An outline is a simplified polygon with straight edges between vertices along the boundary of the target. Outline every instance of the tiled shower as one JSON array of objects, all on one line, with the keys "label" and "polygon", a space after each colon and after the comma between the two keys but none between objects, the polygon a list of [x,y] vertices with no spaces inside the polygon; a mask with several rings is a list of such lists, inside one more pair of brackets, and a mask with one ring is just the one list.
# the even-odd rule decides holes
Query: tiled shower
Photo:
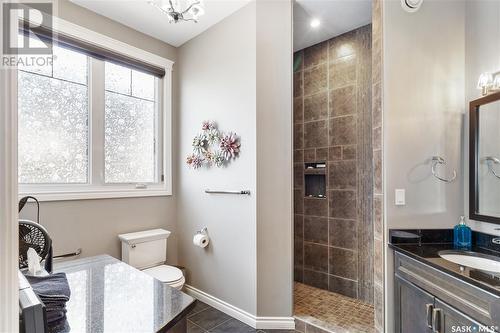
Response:
[{"label": "tiled shower", "polygon": [[373,304],[373,227],[372,223],[373,199],[373,154],[372,144],[371,77],[371,24],[296,52],[294,56],[294,234],[294,272],[295,280],[311,286],[331,291]]}]

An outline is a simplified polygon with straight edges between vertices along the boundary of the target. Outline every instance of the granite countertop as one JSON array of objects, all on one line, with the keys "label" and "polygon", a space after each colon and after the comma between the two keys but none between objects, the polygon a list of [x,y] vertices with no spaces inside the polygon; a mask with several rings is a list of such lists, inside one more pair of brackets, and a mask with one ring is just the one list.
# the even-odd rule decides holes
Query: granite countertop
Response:
[{"label": "granite countertop", "polygon": [[71,297],[67,305],[67,319],[56,326],[49,328],[51,332],[153,332],[165,331],[171,328],[189,312],[195,306],[195,300],[186,294],[163,284],[159,281],[140,271],[108,255],[97,256],[58,263],[54,265],[54,272],[65,272],[71,289]]},{"label": "granite countertop", "polygon": [[[440,243],[438,238],[420,233],[420,238],[416,237],[412,240],[407,237],[402,238],[394,237],[394,232],[391,230],[391,240],[389,247],[416,260],[433,267],[441,271],[494,294],[500,297],[500,274],[496,274],[462,266],[441,258],[438,253],[445,250],[454,250],[453,243],[449,241],[449,231],[447,230],[447,234]],[[474,244],[470,251],[492,255],[499,256],[499,253],[490,249]],[[394,231],[400,235],[400,231]],[[406,233],[412,231],[403,231]],[[415,242],[418,238],[420,241]]]}]

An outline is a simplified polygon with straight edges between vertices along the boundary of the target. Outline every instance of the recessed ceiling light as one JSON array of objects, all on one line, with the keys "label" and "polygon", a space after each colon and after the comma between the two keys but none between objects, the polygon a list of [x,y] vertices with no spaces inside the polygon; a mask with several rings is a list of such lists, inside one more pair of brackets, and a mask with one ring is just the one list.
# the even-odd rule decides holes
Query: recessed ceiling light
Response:
[{"label": "recessed ceiling light", "polygon": [[312,19],[310,23],[310,25],[312,28],[316,28],[320,26],[321,23],[320,20],[315,18],[316,19]]}]

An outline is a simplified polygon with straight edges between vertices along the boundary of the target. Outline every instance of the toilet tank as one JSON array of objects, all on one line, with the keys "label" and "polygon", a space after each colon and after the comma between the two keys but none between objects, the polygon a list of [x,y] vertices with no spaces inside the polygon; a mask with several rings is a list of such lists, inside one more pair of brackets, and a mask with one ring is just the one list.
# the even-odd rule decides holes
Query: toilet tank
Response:
[{"label": "toilet tank", "polygon": [[167,238],[169,237],[170,233],[169,231],[162,229],[153,229],[132,233],[122,234],[118,235],[122,245],[122,261],[130,265],[139,269],[142,269],[162,264],[166,261]]}]

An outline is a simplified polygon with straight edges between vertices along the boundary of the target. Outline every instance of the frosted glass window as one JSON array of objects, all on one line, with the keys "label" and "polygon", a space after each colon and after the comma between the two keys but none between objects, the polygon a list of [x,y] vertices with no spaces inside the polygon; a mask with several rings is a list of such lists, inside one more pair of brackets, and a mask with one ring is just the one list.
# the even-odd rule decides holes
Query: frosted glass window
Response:
[{"label": "frosted glass window", "polygon": [[88,179],[88,117],[87,86],[27,72],[19,71],[18,76],[18,164],[19,182],[27,184],[54,183],[86,183]]},{"label": "frosted glass window", "polygon": [[[151,183],[157,180],[156,132],[157,118],[155,95],[155,76],[129,69],[125,67],[105,62],[105,84],[106,88],[105,99],[105,183]],[[129,85],[129,90],[125,90],[125,83]]]},{"label": "frosted glass window", "polygon": [[[44,75],[52,76],[52,63],[49,61],[43,61],[36,61],[26,62],[26,63],[22,61],[18,63],[18,69],[21,70]],[[29,37],[22,34],[18,34],[18,45],[21,46],[25,45],[25,43],[31,47],[35,47],[40,48],[45,46],[45,44],[37,38]]]},{"label": "frosted glass window", "polygon": [[[139,193],[153,191],[167,194],[168,188],[163,173],[163,160],[170,157],[164,155],[163,126],[163,89],[163,78],[103,60],[61,43],[52,46],[52,56],[45,55],[49,60],[44,67],[30,64],[18,66],[18,178],[21,194],[37,193],[42,196],[46,193],[65,200],[65,195],[76,198],[102,197],[104,191],[106,197],[129,195],[131,188]],[[37,45],[41,42],[30,37],[29,42]],[[25,36],[19,36],[20,41],[25,42]],[[144,61],[151,62],[146,53]],[[170,76],[168,76],[167,86],[170,86]],[[145,185],[136,186],[137,182]],[[170,110],[167,106],[167,117]]]},{"label": "frosted glass window", "polygon": [[63,48],[55,46],[53,48],[54,59],[53,64],[53,77],[77,83],[87,84],[87,63],[88,59],[86,55]]},{"label": "frosted glass window", "polygon": [[131,69],[118,65],[112,63],[106,62],[105,67],[105,90],[128,95],[132,94],[131,93],[131,80],[132,78],[131,73]]},{"label": "frosted glass window", "polygon": [[132,73],[132,95],[136,97],[154,101],[155,97],[155,77],[151,75],[137,71],[133,70]]},{"label": "frosted glass window", "polygon": [[150,183],[155,181],[156,166],[155,147],[156,128],[155,113],[155,102],[144,100],[111,92],[106,92],[105,127],[105,182],[110,183],[127,183],[146,182]]}]

